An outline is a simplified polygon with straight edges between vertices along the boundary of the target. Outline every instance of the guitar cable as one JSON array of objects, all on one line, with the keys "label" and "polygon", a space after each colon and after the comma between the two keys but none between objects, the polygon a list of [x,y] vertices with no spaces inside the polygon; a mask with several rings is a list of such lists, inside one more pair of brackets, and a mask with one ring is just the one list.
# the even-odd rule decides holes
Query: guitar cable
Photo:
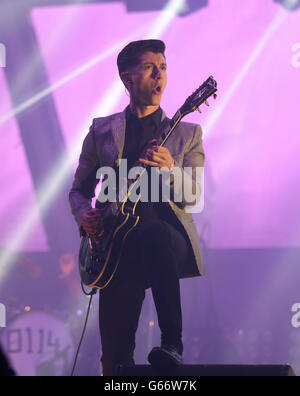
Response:
[{"label": "guitar cable", "polygon": [[87,296],[89,296],[89,303],[86,317],[85,322],[80,340],[77,350],[71,374],[71,377],[75,376],[74,375],[78,359],[81,347],[85,334],[88,322],[90,312],[92,303],[93,297],[97,292],[97,289],[91,289],[93,290],[89,293],[86,292],[83,286],[82,282],[81,281],[81,286],[84,294]]}]

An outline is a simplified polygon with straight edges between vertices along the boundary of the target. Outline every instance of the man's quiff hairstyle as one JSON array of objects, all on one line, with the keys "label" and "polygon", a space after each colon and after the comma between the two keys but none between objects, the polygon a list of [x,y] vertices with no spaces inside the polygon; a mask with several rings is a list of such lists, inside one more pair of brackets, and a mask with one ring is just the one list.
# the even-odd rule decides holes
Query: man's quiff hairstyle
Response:
[{"label": "man's quiff hairstyle", "polygon": [[156,40],[150,39],[152,40],[143,40],[132,42],[125,47],[119,54],[117,60],[118,69],[120,74],[129,70],[133,68],[139,64],[141,56],[146,52],[161,53],[165,56],[166,47],[164,42],[160,40]]}]

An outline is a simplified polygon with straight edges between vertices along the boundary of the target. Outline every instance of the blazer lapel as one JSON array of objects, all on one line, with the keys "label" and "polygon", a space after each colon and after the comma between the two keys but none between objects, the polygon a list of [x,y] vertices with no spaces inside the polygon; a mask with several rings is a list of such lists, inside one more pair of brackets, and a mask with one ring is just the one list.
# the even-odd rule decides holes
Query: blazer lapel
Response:
[{"label": "blazer lapel", "polygon": [[166,114],[163,110],[162,112],[162,117],[161,121],[164,121],[165,117],[166,119]]},{"label": "blazer lapel", "polygon": [[116,163],[118,166],[123,153],[125,141],[126,120],[126,110],[123,112],[118,114],[112,122],[112,131],[114,139],[118,154],[118,159],[117,157]]}]

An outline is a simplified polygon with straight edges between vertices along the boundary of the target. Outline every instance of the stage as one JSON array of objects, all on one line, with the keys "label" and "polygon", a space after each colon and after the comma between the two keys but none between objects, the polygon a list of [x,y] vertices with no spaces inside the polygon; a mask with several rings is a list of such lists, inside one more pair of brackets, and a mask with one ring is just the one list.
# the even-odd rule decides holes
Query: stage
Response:
[{"label": "stage", "polygon": [[[201,247],[206,276],[180,280],[183,321],[184,364],[195,369],[190,376],[231,375],[256,375],[261,367],[261,375],[300,375],[300,305],[299,278],[300,238],[299,221],[300,181],[299,175],[300,31],[300,1],[296,0],[151,0],[52,0],[0,1],[0,151],[1,165],[0,230],[0,344],[17,376],[70,376],[90,299],[82,293],[78,268],[80,233],[71,211],[69,195],[84,140],[94,119],[125,111],[130,99],[118,74],[117,55],[131,41],[153,38],[163,40],[166,45],[168,83],[160,106],[170,119],[190,95],[211,75],[218,81],[217,99],[208,98],[209,106],[201,105],[201,114],[195,111],[186,116],[185,122],[201,125],[205,160],[201,203],[192,214]],[[135,371],[118,375],[153,376],[147,361],[149,351],[160,344],[160,332],[153,296],[148,288],[143,306],[136,337],[135,362],[141,373]],[[101,376],[102,372],[98,309],[99,295],[93,299],[90,316],[75,372],[76,376]],[[96,187],[92,205],[96,204],[102,181]],[[176,160],[183,161],[183,156],[178,151]],[[104,150],[103,167],[107,158]]]}]

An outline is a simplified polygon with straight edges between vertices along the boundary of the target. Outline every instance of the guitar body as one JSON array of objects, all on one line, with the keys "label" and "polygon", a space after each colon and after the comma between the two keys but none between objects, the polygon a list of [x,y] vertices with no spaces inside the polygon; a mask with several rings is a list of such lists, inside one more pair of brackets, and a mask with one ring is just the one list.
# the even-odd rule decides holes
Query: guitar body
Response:
[{"label": "guitar body", "polygon": [[104,232],[100,235],[93,237],[85,236],[82,238],[79,255],[79,268],[81,279],[83,284],[93,289],[104,289],[110,282],[113,278],[117,270],[123,249],[124,244],[128,235],[137,225],[140,218],[129,212],[127,213],[120,212],[115,214],[112,214],[104,219],[105,225]]}]

